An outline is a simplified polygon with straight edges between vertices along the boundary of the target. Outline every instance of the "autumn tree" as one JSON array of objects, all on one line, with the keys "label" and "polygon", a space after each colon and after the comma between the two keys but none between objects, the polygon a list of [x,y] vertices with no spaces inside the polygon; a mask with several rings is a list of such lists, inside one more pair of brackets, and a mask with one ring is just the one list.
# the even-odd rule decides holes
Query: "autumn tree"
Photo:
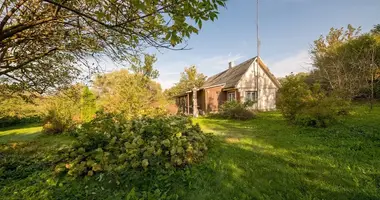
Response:
[{"label": "autumn tree", "polygon": [[97,65],[93,65],[89,58],[98,60],[105,56],[109,57],[117,63],[132,62],[136,59],[148,48],[181,49],[185,46],[176,46],[186,41],[192,33],[197,33],[202,27],[202,21],[216,20],[218,13],[218,8],[225,5],[225,0],[149,0],[145,1],[133,0],[80,0],[76,1],[58,0],[3,0],[0,6],[0,77],[16,88],[22,90],[32,90],[41,93],[52,87],[59,87],[67,84],[77,77],[83,69],[95,70]]},{"label": "autumn tree", "polygon": [[147,78],[140,74],[136,74],[132,73],[127,70],[121,70],[101,75],[97,77],[94,82],[94,87],[99,98],[98,102],[101,109],[107,113],[121,114],[128,118],[130,118],[147,115],[152,116],[164,114],[164,106],[165,100],[163,96],[161,88],[159,84]]},{"label": "autumn tree", "polygon": [[[315,68],[313,74],[318,76],[321,83],[326,83],[325,88],[338,94],[346,98],[352,98],[361,95],[368,95],[368,91],[374,84],[374,76],[380,65],[380,43],[373,34],[360,34],[360,28],[357,29],[349,25],[345,31],[343,28],[337,29],[332,28],[329,33],[329,34],[324,37],[322,36],[314,42],[312,53],[313,59],[313,64]],[[373,93],[369,96],[373,97]]]},{"label": "autumn tree", "polygon": [[167,90],[165,92],[168,97],[172,97],[174,96],[193,89],[194,88],[199,88],[203,85],[207,78],[203,73],[199,73],[196,67],[197,66],[190,66],[192,67],[185,68],[183,73],[182,71],[179,82],[174,85],[174,86]]},{"label": "autumn tree", "polygon": [[82,90],[82,92],[80,102],[80,111],[81,121],[85,122],[89,122],[90,121],[93,119],[96,112],[96,98],[94,94],[89,88],[90,87],[85,86]]}]

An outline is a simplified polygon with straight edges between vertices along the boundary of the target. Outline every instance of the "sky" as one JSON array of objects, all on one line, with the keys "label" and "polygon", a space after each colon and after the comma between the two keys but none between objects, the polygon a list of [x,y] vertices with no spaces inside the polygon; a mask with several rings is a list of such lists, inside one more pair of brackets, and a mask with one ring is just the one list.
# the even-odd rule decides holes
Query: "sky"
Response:
[{"label": "sky", "polygon": [[[261,45],[260,56],[275,76],[282,77],[294,72],[308,71],[312,67],[309,52],[314,41],[322,34],[327,34],[331,27],[340,28],[351,24],[355,27],[361,26],[364,33],[368,31],[376,24],[380,24],[380,0],[260,0],[259,11],[260,25],[259,30]],[[164,89],[171,87],[174,83],[178,82],[180,74],[187,67],[195,65],[201,73],[210,76],[228,68],[228,62],[233,60],[236,65],[257,55],[256,46],[256,0],[228,0],[226,8],[220,8],[220,14],[217,21],[204,23],[198,35],[192,35],[187,44],[191,50],[178,51],[162,50],[156,54],[158,60],[155,64],[155,68],[161,73],[158,79]]]}]

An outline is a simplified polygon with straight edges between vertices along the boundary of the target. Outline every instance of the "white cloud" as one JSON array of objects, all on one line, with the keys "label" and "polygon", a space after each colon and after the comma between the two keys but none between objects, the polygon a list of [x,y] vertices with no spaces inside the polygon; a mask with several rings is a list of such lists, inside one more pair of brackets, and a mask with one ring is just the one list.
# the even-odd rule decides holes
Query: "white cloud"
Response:
[{"label": "white cloud", "polygon": [[[235,55],[231,55],[231,52],[229,55],[225,56],[216,56],[208,58],[201,59],[197,64],[195,64],[202,72],[202,68],[211,68],[216,70],[212,70],[212,74],[208,74],[209,75],[211,75],[220,72],[220,70],[227,69],[228,67],[228,63],[232,61],[236,63],[234,64],[237,64],[237,61],[244,57],[245,56],[243,56],[239,54]],[[207,71],[205,73],[207,74]]]},{"label": "white cloud", "polygon": [[312,69],[311,63],[311,59],[309,54],[307,50],[303,50],[294,55],[288,56],[285,58],[280,60],[268,62],[268,66],[273,74],[278,77],[283,77],[290,74],[291,73],[305,72],[310,71],[311,67]]}]

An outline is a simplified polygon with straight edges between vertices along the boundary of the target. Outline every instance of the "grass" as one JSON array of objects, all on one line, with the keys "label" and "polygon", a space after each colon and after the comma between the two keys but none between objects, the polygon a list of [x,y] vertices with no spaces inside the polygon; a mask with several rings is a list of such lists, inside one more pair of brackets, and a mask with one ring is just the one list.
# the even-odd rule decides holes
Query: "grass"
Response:
[{"label": "grass", "polygon": [[15,126],[7,128],[1,128],[0,131],[0,144],[5,144],[9,143],[16,142],[30,141],[41,135],[42,127],[38,124],[30,124],[26,125],[23,125]]},{"label": "grass", "polygon": [[52,171],[57,158],[54,153],[57,148],[72,144],[72,138],[65,136],[49,136],[39,133],[41,127],[16,127],[8,130],[0,129],[0,198],[9,199],[125,199],[136,190],[141,196],[143,190],[146,198],[157,199],[154,193],[159,193],[160,198],[166,195],[175,196],[179,199],[366,199],[380,199],[380,108],[378,104],[370,113],[366,106],[356,106],[353,115],[346,117],[336,124],[324,129],[296,127],[288,124],[278,112],[260,113],[257,119],[246,121],[238,121],[202,118],[193,121],[199,123],[204,131],[214,133],[215,137],[207,157],[203,163],[183,170],[179,170],[163,176],[152,173],[133,172],[120,175],[116,181],[106,175],[82,179],[74,179],[67,177],[55,177]]}]

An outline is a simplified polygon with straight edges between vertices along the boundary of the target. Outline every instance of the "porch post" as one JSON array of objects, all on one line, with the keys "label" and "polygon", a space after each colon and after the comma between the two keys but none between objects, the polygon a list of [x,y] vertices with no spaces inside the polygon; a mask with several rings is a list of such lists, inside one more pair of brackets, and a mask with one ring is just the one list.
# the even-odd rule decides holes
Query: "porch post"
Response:
[{"label": "porch post", "polygon": [[186,100],[187,104],[187,114],[191,113],[189,112],[190,110],[189,111],[190,106],[190,102],[188,101],[190,101],[189,94],[188,92],[187,97],[187,102]]},{"label": "porch post", "polygon": [[195,88],[193,88],[193,117],[198,117],[197,101],[197,89]]}]

